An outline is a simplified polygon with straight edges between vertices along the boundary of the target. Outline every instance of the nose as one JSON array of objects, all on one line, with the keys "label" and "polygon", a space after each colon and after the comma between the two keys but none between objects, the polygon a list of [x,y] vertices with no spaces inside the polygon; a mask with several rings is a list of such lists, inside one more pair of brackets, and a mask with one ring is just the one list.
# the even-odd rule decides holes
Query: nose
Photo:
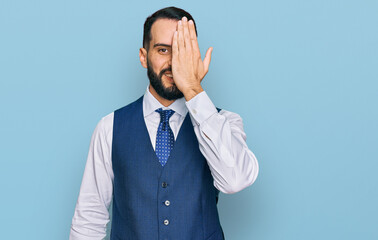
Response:
[{"label": "nose", "polygon": [[172,65],[172,55],[171,55],[168,60],[168,64],[170,68]]}]

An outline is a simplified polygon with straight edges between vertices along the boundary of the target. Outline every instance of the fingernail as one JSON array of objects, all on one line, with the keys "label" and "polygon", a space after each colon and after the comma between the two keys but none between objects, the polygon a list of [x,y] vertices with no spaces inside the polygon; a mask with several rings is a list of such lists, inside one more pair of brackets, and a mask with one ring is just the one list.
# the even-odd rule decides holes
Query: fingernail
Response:
[{"label": "fingernail", "polygon": [[181,19],[184,21],[187,21],[187,18],[185,16]]},{"label": "fingernail", "polygon": [[194,24],[192,20],[189,20],[189,24]]},{"label": "fingernail", "polygon": [[178,24],[181,25],[182,23],[181,19],[179,22],[178,20]]}]

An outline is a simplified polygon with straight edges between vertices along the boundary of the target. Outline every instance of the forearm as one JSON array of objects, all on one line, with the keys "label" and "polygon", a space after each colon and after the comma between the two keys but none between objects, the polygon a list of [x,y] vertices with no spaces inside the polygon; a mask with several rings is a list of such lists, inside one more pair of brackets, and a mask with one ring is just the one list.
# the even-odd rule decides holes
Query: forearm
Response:
[{"label": "forearm", "polygon": [[244,132],[242,120],[239,115],[226,111],[221,111],[219,114],[206,93],[202,93],[192,100],[194,101],[186,102],[194,125],[194,129],[199,143],[199,148],[206,159],[214,179],[214,186],[219,190],[225,193],[234,193],[239,191],[252,184],[257,178],[259,168],[258,163],[254,155],[249,149],[246,143],[246,136]]}]

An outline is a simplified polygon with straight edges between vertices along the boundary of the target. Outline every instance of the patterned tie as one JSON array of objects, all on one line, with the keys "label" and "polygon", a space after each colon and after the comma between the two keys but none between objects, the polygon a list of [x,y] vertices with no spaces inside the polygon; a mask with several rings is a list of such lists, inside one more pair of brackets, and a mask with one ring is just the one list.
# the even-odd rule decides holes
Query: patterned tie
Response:
[{"label": "patterned tie", "polygon": [[159,113],[160,113],[160,121],[157,132],[155,151],[160,163],[163,167],[165,165],[167,161],[174,144],[174,136],[172,131],[169,125],[169,118],[173,115],[174,111],[172,110],[162,110],[162,108],[160,108],[155,111]]}]

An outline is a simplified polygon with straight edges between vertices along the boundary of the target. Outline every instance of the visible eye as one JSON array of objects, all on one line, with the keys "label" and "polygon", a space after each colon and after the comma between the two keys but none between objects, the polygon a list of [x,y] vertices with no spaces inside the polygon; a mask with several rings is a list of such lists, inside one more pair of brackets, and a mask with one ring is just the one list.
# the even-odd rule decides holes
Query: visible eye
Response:
[{"label": "visible eye", "polygon": [[166,48],[162,48],[157,51],[160,53],[165,54],[169,53],[169,50]]}]

